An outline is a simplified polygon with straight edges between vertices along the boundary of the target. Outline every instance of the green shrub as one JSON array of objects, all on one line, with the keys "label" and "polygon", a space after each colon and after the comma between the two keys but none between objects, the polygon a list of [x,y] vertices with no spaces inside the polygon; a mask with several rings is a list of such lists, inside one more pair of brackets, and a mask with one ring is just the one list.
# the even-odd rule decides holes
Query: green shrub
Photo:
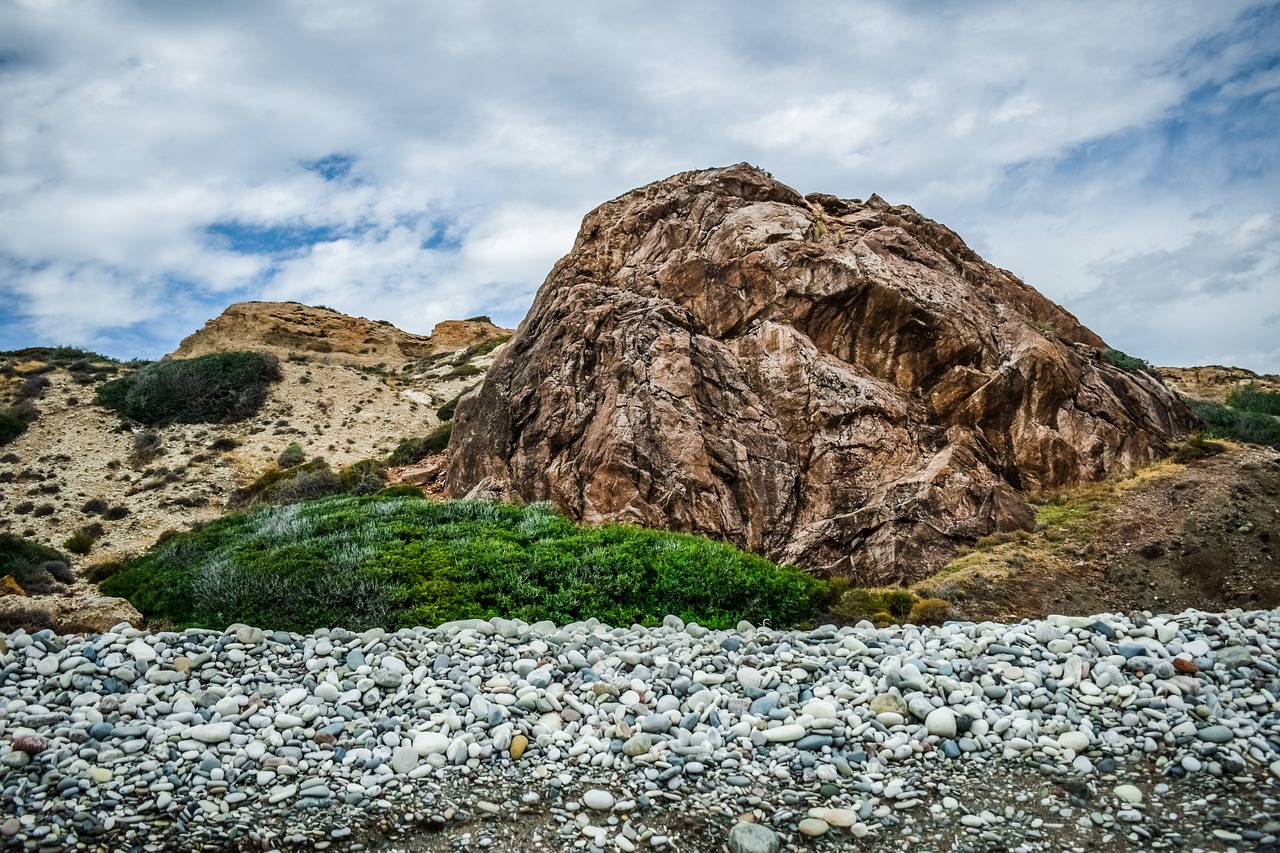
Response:
[{"label": "green shrub", "polygon": [[424,499],[425,495],[422,489],[418,486],[406,484],[395,484],[397,485],[388,486],[377,492],[377,496],[385,498],[392,497],[408,497]]},{"label": "green shrub", "polygon": [[61,552],[33,541],[9,534],[0,533],[0,576],[11,575],[29,595],[39,595],[53,592],[53,582],[65,578],[62,582],[69,582],[71,576],[68,561]]},{"label": "green shrub", "polygon": [[1280,416],[1280,392],[1264,391],[1254,384],[1249,384],[1231,393],[1226,400],[1227,405],[1235,409],[1275,416]]},{"label": "green shrub", "polygon": [[24,418],[13,408],[0,409],[0,446],[6,445],[25,432],[29,425],[28,421]]},{"label": "green shrub", "polygon": [[473,317],[468,318],[463,322],[483,322],[492,325],[492,321],[489,315],[478,315]]},{"label": "green shrub", "polygon": [[457,406],[460,400],[470,389],[467,389],[448,402],[437,410],[437,416],[443,422],[448,422],[452,420],[455,414]]},{"label": "green shrub", "polygon": [[502,335],[471,346],[466,351],[465,356],[465,360],[469,360],[476,357],[487,355],[492,352],[497,348],[511,339],[511,335]]},{"label": "green shrub", "polygon": [[381,490],[387,481],[387,462],[380,459],[364,459],[345,467],[340,472],[339,477],[347,493],[358,495],[372,494]]},{"label": "green shrub", "polygon": [[255,414],[266,399],[270,383],[280,379],[278,360],[269,354],[243,352],[211,354],[191,359],[156,362],[100,386],[96,394],[96,402],[140,423],[155,425],[174,423],[212,423],[240,420]]},{"label": "green shrub", "polygon": [[427,436],[418,438],[403,438],[388,457],[388,464],[392,466],[402,466],[412,464],[430,455],[442,452],[447,448],[451,435],[453,426],[452,422],[445,422],[435,429]]},{"label": "green shrub", "polygon": [[1102,358],[1111,365],[1129,373],[1148,372],[1152,369],[1150,364],[1144,360],[1130,356],[1119,350],[1111,348],[1104,348],[1101,352]]},{"label": "green shrub", "polygon": [[182,625],[224,626],[233,621],[291,630],[309,630],[322,625],[401,627],[471,617],[508,616],[532,622],[548,618],[561,624],[593,616],[613,625],[656,624],[669,612],[711,627],[730,627],[742,619],[785,626],[811,619],[824,584],[793,567],[779,567],[760,557],[699,537],[618,525],[586,528],[573,524],[546,505],[521,507],[470,501],[435,503],[415,497],[346,496],[231,515],[157,546],[102,583],[104,593],[128,597],[147,617]]},{"label": "green shrub", "polygon": [[950,605],[947,601],[937,598],[918,599],[911,608],[908,618],[909,623],[920,625],[939,625],[946,620],[950,612]]},{"label": "green shrub", "polygon": [[466,378],[483,374],[484,370],[477,366],[470,364],[464,364],[454,368],[442,377],[444,380],[448,380]]},{"label": "green shrub", "polygon": [[1206,427],[1207,434],[1212,437],[1235,440],[1280,448],[1280,422],[1273,416],[1259,412],[1237,409],[1226,405],[1196,400],[1187,400],[1188,406]]},{"label": "green shrub", "polygon": [[289,468],[303,463],[306,459],[304,451],[300,443],[294,441],[281,453],[278,459],[278,463],[281,468]]},{"label": "green shrub", "polygon": [[94,543],[94,537],[87,531],[82,530],[75,533],[63,542],[63,547],[68,551],[81,556],[88,554]]},{"label": "green shrub", "polygon": [[910,591],[903,589],[892,589],[883,593],[882,598],[885,605],[885,609],[899,621],[906,619],[910,613],[916,601],[915,597]]}]

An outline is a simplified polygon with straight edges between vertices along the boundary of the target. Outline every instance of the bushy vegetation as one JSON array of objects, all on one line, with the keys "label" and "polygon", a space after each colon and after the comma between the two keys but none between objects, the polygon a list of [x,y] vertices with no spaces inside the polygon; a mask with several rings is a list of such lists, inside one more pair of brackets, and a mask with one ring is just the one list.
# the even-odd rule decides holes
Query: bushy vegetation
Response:
[{"label": "bushy vegetation", "polygon": [[54,590],[54,582],[69,583],[74,580],[67,559],[61,552],[33,541],[9,534],[0,534],[0,576],[12,575],[25,592],[31,595],[46,594]]},{"label": "bushy vegetation", "polygon": [[1227,405],[1238,410],[1253,412],[1280,417],[1280,392],[1263,390],[1254,384],[1250,384],[1231,392],[1226,401]]},{"label": "bushy vegetation", "polygon": [[1128,373],[1147,372],[1152,369],[1150,364],[1142,359],[1130,356],[1119,350],[1111,348],[1104,348],[1101,353],[1104,360],[1108,363]]},{"label": "bushy vegetation", "polygon": [[278,464],[280,468],[289,468],[303,463],[306,459],[304,451],[300,443],[296,442],[292,442],[280,455],[278,459]]},{"label": "bushy vegetation", "polygon": [[452,422],[446,422],[435,429],[427,436],[402,439],[388,457],[388,463],[393,466],[402,466],[411,464],[420,460],[431,454],[442,452],[448,445],[451,435],[453,426]]},{"label": "bushy vegetation", "polygon": [[387,479],[387,463],[381,459],[361,460],[335,472],[324,459],[318,458],[287,468],[272,467],[250,484],[233,492],[228,503],[233,507],[245,507],[258,503],[284,505],[344,494],[362,495],[371,494],[382,489]]},{"label": "bushy vegetation", "polygon": [[867,620],[880,627],[901,623],[920,625],[939,625],[948,618],[951,610],[950,602],[937,598],[921,598],[908,589],[892,587],[873,589],[855,587],[843,591],[832,609],[833,613],[852,620]]},{"label": "bushy vegetation", "polygon": [[103,384],[97,389],[96,402],[138,422],[149,425],[161,425],[173,423],[214,423],[240,420],[255,414],[266,399],[270,383],[280,379],[278,360],[269,354],[241,352],[211,354],[191,359],[164,361],[149,364],[121,378]]},{"label": "bushy vegetation", "polygon": [[1208,437],[1234,440],[1280,448],[1280,422],[1273,416],[1260,411],[1237,408],[1233,406],[1188,399],[1188,404],[1194,414],[1205,426]]},{"label": "bushy vegetation", "polygon": [[0,447],[10,443],[25,432],[34,419],[32,407],[19,405],[0,409]]},{"label": "bushy vegetation", "polygon": [[502,616],[534,621],[549,619],[561,624],[594,616],[611,625],[656,624],[669,612],[711,627],[728,627],[743,619],[790,626],[813,617],[826,585],[793,567],[778,567],[765,559],[701,537],[616,525],[580,528],[544,504],[524,507],[467,501],[435,503],[412,496],[345,496],[227,516],[194,532],[175,537],[129,563],[101,584],[104,593],[128,597],[147,617],[182,626],[220,627],[235,621],[296,631],[340,624],[345,627],[433,625],[460,618]]}]

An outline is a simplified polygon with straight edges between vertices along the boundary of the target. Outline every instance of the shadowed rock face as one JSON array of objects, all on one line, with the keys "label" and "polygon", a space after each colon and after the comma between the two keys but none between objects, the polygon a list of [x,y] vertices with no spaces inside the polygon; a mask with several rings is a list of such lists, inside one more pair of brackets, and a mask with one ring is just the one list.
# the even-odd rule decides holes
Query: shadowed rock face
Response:
[{"label": "shadowed rock face", "polygon": [[1073,317],[1007,272],[985,263],[950,230],[902,206],[801,194],[743,163],[734,167],[678,174],[608,202],[586,216],[573,250],[554,267],[512,342],[457,412],[446,487],[452,496],[474,494],[550,500],[573,517],[590,522],[613,520],[706,533],[786,562],[875,582],[912,579],[938,566],[962,540],[1033,524],[1026,496],[1125,471],[1163,454],[1167,441],[1189,428],[1190,416],[1177,397],[1149,373],[1124,373],[1101,358],[1102,341]]}]

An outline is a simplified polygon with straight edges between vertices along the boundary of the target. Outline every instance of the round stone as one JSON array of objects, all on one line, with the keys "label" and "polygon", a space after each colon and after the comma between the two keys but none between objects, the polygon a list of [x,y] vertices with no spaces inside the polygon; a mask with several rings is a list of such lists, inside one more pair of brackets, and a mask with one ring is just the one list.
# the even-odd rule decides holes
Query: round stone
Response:
[{"label": "round stone", "polygon": [[729,834],[728,845],[731,853],[778,853],[781,846],[781,841],[777,833],[767,827],[758,824],[740,821],[733,826]]},{"label": "round stone", "polygon": [[1115,787],[1113,791],[1116,797],[1122,801],[1131,804],[1140,804],[1143,800],[1142,792],[1136,786],[1129,784],[1122,784]]},{"label": "round stone", "polygon": [[951,709],[943,707],[934,709],[925,717],[925,726],[929,734],[944,738],[954,738],[957,733],[957,727],[955,714]]},{"label": "round stone", "polygon": [[590,809],[598,811],[606,811],[612,808],[615,802],[614,796],[610,793],[602,789],[591,789],[586,791],[582,798],[583,805]]},{"label": "round stone", "polygon": [[519,760],[523,755],[529,743],[528,738],[523,735],[517,734],[512,739],[509,749],[509,754],[512,760]]},{"label": "round stone", "polygon": [[804,835],[810,837],[818,837],[828,833],[830,826],[825,820],[809,817],[800,821],[798,825],[799,832]]}]

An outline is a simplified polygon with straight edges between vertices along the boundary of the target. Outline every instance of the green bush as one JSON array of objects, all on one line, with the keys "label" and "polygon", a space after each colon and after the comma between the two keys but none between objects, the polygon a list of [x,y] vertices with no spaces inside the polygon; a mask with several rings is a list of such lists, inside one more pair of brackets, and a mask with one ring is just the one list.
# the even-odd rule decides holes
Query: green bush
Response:
[{"label": "green bush", "polygon": [[289,468],[303,463],[306,459],[304,451],[300,443],[293,441],[281,454],[278,459],[279,468]]},{"label": "green bush", "polygon": [[454,368],[442,377],[444,380],[448,380],[473,377],[484,373],[483,369],[477,366],[469,364],[464,364]]},{"label": "green bush", "polygon": [[950,604],[946,601],[937,597],[917,600],[911,608],[908,618],[909,623],[920,625],[939,625],[946,620],[950,612]]},{"label": "green bush", "polygon": [[13,408],[0,409],[0,446],[6,445],[25,432],[29,425],[27,419],[21,416],[19,412]]},{"label": "green bush", "polygon": [[1151,371],[1151,365],[1144,360],[1130,356],[1119,350],[1111,348],[1106,348],[1101,351],[1102,358],[1109,364],[1129,373],[1146,372]]},{"label": "green bush", "polygon": [[412,464],[430,455],[442,452],[447,448],[451,436],[453,425],[451,421],[442,424],[425,437],[402,439],[388,457],[388,464],[392,466],[402,466]]},{"label": "green bush", "polygon": [[53,591],[53,583],[56,579],[67,583],[71,578],[69,565],[65,555],[54,549],[14,535],[0,533],[0,576],[11,575],[29,595],[45,594]]},{"label": "green bush", "polygon": [[181,625],[223,626],[234,621],[294,631],[336,625],[347,627],[434,625],[451,619],[500,615],[532,622],[548,618],[561,624],[593,616],[614,625],[656,624],[669,612],[711,627],[729,627],[743,619],[783,626],[810,620],[825,584],[797,570],[701,537],[616,525],[580,528],[545,505],[523,507],[468,501],[433,503],[418,497],[346,496],[231,515],[156,546],[102,583],[104,593],[128,597],[147,617]]},{"label": "green bush", "polygon": [[1241,410],[1225,405],[1205,401],[1187,400],[1189,407],[1206,427],[1206,432],[1210,437],[1228,439],[1264,445],[1280,449],[1280,422],[1273,416],[1255,411]]},{"label": "green bush", "polygon": [[1249,384],[1231,393],[1226,400],[1227,405],[1235,409],[1275,416],[1280,416],[1280,392],[1265,391],[1253,384]]},{"label": "green bush", "polygon": [[149,364],[127,375],[103,384],[96,392],[96,402],[140,423],[151,425],[175,423],[213,423],[240,420],[255,414],[266,399],[270,383],[280,379],[278,360],[269,354],[241,352],[211,354],[191,359],[163,361]]},{"label": "green bush", "polygon": [[63,546],[68,551],[81,556],[88,554],[94,543],[94,537],[87,531],[82,530],[75,533],[64,542]]}]

